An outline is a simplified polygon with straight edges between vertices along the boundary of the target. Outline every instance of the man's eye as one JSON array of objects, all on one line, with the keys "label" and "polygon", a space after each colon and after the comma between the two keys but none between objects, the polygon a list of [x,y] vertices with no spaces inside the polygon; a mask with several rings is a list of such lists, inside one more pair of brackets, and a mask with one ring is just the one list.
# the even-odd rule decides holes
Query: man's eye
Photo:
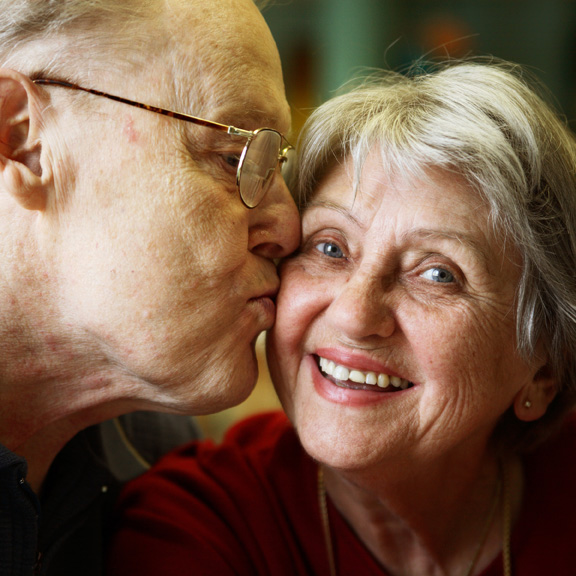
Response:
[{"label": "man's eye", "polygon": [[239,163],[240,159],[240,155],[222,155],[224,162],[234,169],[237,170]]},{"label": "man's eye", "polygon": [[426,279],[439,283],[451,283],[455,281],[454,275],[449,271],[445,269],[441,268],[434,267],[427,270],[423,272],[421,276]]},{"label": "man's eye", "polygon": [[344,258],[344,254],[342,250],[335,244],[330,242],[324,242],[316,245],[316,249],[326,255],[332,258]]}]

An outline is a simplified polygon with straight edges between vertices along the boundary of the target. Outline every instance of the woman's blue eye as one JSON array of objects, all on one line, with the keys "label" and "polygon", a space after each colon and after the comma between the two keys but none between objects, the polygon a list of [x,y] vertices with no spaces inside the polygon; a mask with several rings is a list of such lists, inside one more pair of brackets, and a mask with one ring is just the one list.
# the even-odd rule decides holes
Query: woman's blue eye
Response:
[{"label": "woman's blue eye", "polygon": [[441,283],[451,283],[455,281],[454,275],[449,271],[445,269],[441,268],[430,268],[423,273],[422,276],[423,277],[434,282]]},{"label": "woman's blue eye", "polygon": [[316,245],[316,249],[328,256],[334,258],[343,258],[344,256],[342,251],[336,244],[328,242],[324,242]]}]

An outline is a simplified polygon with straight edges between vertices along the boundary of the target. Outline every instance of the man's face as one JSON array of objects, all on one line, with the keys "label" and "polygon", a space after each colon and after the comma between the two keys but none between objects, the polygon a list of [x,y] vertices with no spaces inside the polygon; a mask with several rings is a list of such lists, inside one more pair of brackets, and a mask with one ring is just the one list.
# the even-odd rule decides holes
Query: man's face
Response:
[{"label": "man's face", "polygon": [[[82,96],[85,109],[70,105],[70,91],[51,88],[51,102],[62,126],[62,139],[51,143],[56,180],[64,192],[52,203],[41,224],[47,258],[53,262],[54,277],[48,283],[56,289],[59,310],[67,319],[76,339],[92,347],[97,343],[114,382],[124,375],[134,383],[134,395],[168,407],[196,413],[219,410],[242,401],[252,389],[258,374],[253,345],[258,334],[272,325],[276,309],[271,299],[279,287],[273,259],[290,253],[298,243],[299,227],[296,209],[279,174],[261,205],[250,211],[241,202],[229,156],[240,154],[247,140],[93,96]],[[166,16],[168,24],[159,45],[150,46],[149,65],[131,78],[112,72],[93,78],[89,87],[250,130],[265,126],[287,132],[290,120],[276,47],[262,18],[251,2],[220,0],[206,8],[182,9]]]}]

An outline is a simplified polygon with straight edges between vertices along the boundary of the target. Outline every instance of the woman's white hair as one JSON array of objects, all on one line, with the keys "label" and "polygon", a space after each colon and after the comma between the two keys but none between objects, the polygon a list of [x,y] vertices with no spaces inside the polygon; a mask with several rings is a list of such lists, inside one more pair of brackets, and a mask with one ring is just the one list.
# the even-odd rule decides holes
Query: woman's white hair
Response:
[{"label": "woman's white hair", "polygon": [[312,114],[300,137],[299,203],[303,209],[321,178],[332,165],[349,156],[354,159],[355,181],[358,185],[366,156],[378,147],[385,170],[390,176],[425,177],[428,170],[436,168],[452,172],[465,179],[490,206],[493,230],[516,245],[523,257],[522,274],[517,293],[517,334],[519,351],[527,358],[534,358],[539,344],[543,344],[550,359],[550,366],[559,381],[558,394],[542,423],[520,432],[509,442],[527,446],[543,435],[542,429],[574,405],[576,394],[576,141],[565,123],[537,93],[521,67],[493,60],[449,63],[437,66],[430,71],[404,75],[392,72],[383,72],[347,93],[330,100]]}]

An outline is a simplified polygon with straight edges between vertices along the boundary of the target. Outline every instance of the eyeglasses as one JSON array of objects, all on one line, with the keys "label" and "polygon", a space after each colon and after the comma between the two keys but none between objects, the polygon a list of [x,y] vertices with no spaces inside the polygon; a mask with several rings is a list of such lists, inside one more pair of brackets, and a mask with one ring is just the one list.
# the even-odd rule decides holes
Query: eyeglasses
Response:
[{"label": "eyeglasses", "polygon": [[43,78],[33,80],[35,84],[57,86],[82,91],[180,120],[226,132],[231,135],[245,137],[247,141],[238,160],[236,183],[242,202],[249,208],[254,208],[262,201],[271,185],[273,175],[278,165],[281,164],[281,173],[288,185],[292,175],[295,157],[294,149],[280,132],[269,128],[262,128],[252,131],[245,130],[173,111],[141,103],[92,89],[82,87],[65,81]]}]

